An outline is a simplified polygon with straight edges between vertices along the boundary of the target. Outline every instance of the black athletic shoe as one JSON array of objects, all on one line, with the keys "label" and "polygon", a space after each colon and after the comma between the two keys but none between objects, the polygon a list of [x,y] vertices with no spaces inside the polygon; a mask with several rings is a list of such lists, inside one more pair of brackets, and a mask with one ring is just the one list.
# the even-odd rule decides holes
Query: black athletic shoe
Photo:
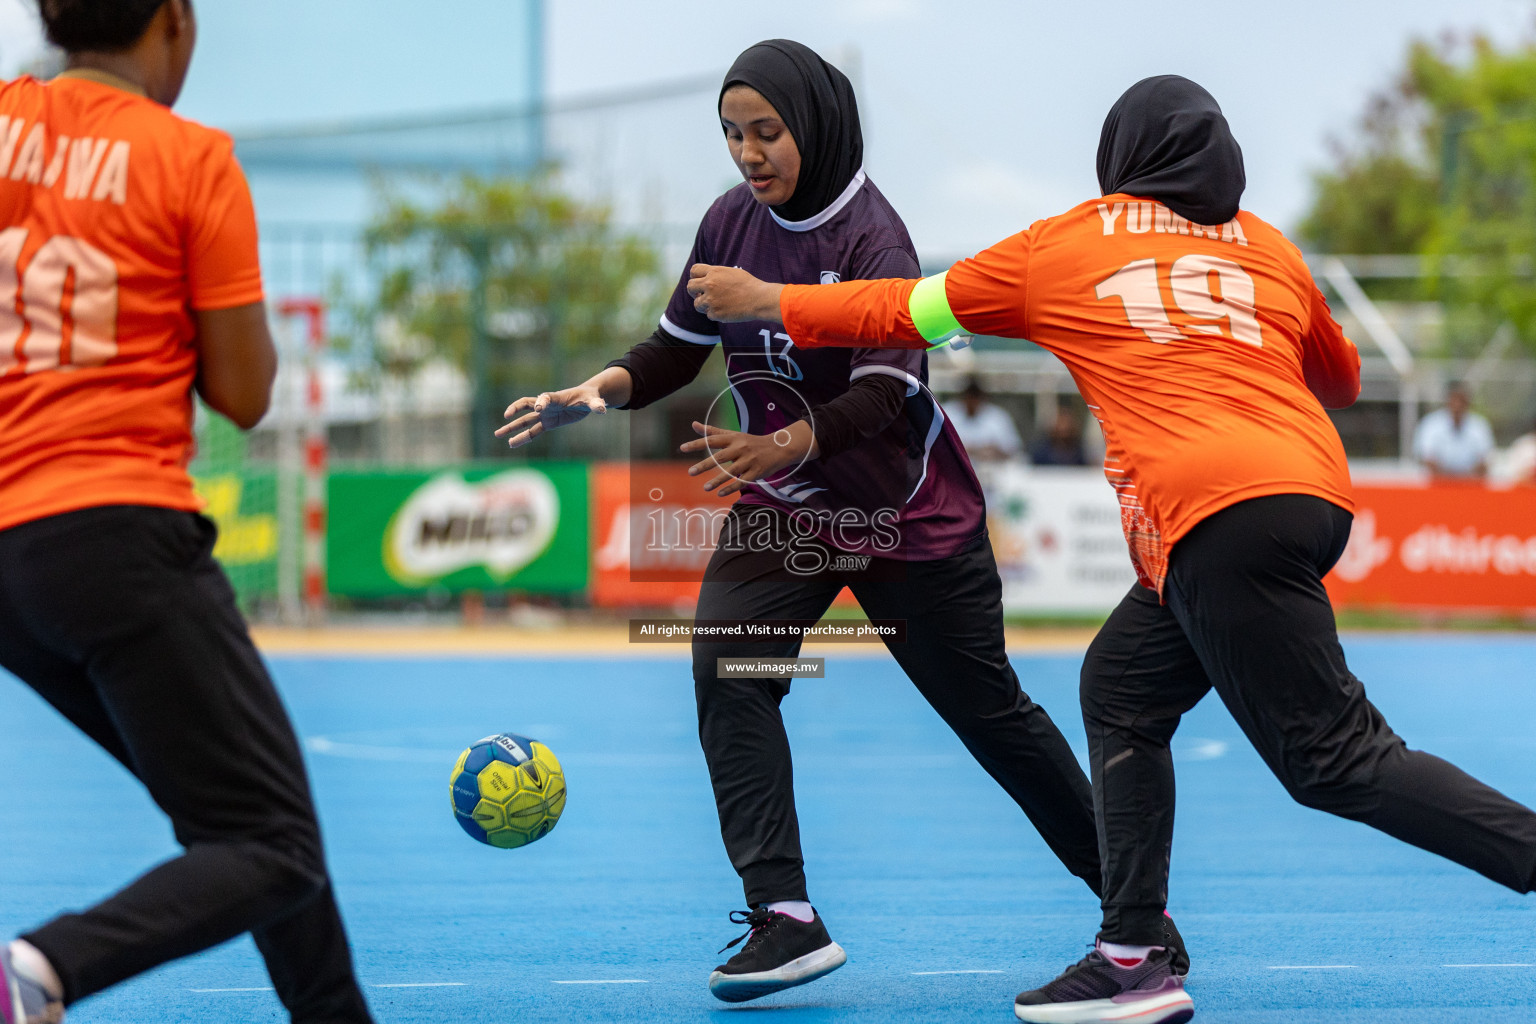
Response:
[{"label": "black athletic shoe", "polygon": [[1173,974],[1181,978],[1188,975],[1190,968],[1190,959],[1184,944],[1182,936],[1170,916],[1165,912],[1163,919],[1164,927],[1164,939],[1163,944],[1171,956],[1171,969]]},{"label": "black athletic shoe", "polygon": [[811,922],[802,922],[790,916],[759,907],[748,912],[735,911],[730,915],[733,923],[750,925],[749,932],[732,941],[721,952],[746,939],[746,945],[726,963],[715,968],[709,979],[710,993],[725,1002],[741,1002],[812,981],[836,969],[846,962],[846,953],[830,937],[820,917],[814,913]]},{"label": "black athletic shoe", "polygon": [[1020,1020],[1034,1024],[1111,1024],[1123,1021],[1139,1024],[1182,1024],[1194,1017],[1193,1005],[1180,978],[1172,972],[1169,952],[1155,949],[1146,959],[1131,967],[1123,967],[1107,958],[1096,948],[1044,987],[1017,995],[1014,1012]]}]

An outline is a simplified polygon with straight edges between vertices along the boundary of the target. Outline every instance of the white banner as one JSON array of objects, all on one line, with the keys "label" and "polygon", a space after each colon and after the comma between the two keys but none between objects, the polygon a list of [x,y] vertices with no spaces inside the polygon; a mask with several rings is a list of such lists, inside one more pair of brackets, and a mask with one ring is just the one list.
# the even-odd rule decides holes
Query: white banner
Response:
[{"label": "white banner", "polygon": [[987,497],[989,529],[1001,577],[1005,610],[1012,613],[1079,613],[1106,614],[1116,606],[1136,579],[1122,532],[1118,500],[1099,469],[998,465],[979,467]]}]

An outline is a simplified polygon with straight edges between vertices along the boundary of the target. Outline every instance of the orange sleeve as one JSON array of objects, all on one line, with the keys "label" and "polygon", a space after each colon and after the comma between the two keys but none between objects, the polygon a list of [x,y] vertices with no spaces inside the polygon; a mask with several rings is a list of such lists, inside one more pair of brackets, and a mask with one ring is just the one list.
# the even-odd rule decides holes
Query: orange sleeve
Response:
[{"label": "orange sleeve", "polygon": [[209,154],[188,201],[186,256],[191,308],[201,310],[223,309],[260,302],[263,298],[254,207],[246,179],[233,153],[232,142],[222,137]]},{"label": "orange sleeve", "polygon": [[1028,232],[1020,232],[977,254],[954,265],[947,273],[945,285],[946,296],[955,319],[969,334],[1024,339],[1029,335],[1026,311],[1026,301],[1031,237]]},{"label": "orange sleeve", "polygon": [[846,347],[927,348],[929,343],[958,332],[1020,338],[1027,338],[1026,289],[1030,240],[1027,231],[1011,237],[972,258],[959,262],[939,277],[922,280],[885,280],[818,285],[785,285],[780,298],[780,312],[788,332],[801,347]]},{"label": "orange sleeve", "polygon": [[787,331],[798,347],[928,348],[914,324],[907,304],[917,280],[885,279],[813,285],[785,285],[780,296],[780,311]]},{"label": "orange sleeve", "polygon": [[1320,291],[1313,284],[1312,291],[1310,324],[1302,339],[1302,367],[1307,387],[1325,408],[1340,409],[1353,405],[1360,393],[1360,358],[1356,346],[1345,337]]}]

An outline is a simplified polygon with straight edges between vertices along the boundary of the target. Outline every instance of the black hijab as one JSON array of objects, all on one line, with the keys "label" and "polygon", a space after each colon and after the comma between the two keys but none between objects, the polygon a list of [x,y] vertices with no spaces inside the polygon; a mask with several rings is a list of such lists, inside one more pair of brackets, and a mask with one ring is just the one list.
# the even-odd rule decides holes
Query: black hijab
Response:
[{"label": "black hijab", "polygon": [[1199,85],[1177,75],[1146,78],[1129,88],[1112,107],[1104,123],[1097,154],[1097,172],[1102,194],[1123,193],[1154,198],[1196,224],[1211,225],[1224,223],[1235,217],[1246,182],[1241,152],[1215,99]]},{"label": "black hijab", "polygon": [[796,143],[802,160],[797,184],[791,199],[772,209],[784,220],[801,221],[817,215],[839,197],[862,166],[862,137],[854,92],[847,77],[803,44],[785,39],[770,39],[754,45],[740,54],[726,75],[719,99],[732,85],[743,84],[759,92],[778,112]]}]

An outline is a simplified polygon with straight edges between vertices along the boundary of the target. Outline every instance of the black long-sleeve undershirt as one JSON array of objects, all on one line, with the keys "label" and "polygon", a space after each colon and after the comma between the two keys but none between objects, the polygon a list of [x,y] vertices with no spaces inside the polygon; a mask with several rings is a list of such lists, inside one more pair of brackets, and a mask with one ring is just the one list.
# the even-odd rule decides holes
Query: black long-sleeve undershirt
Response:
[{"label": "black long-sleeve undershirt", "polygon": [[713,350],[713,346],[692,343],[674,337],[658,327],[649,338],[633,347],[622,356],[613,360],[605,366],[627,369],[632,379],[631,396],[621,408],[628,410],[641,409],[677,391],[695,379]]},{"label": "black long-sleeve undershirt", "polygon": [[[887,374],[871,373],[852,381],[846,392],[810,411],[820,459],[826,459],[843,452],[886,429],[900,413],[905,402],[907,382]],[[627,369],[632,379],[631,397],[621,408],[632,410],[643,408],[691,383],[697,377],[713,348],[677,339],[659,327],[650,337],[607,365]]]}]

